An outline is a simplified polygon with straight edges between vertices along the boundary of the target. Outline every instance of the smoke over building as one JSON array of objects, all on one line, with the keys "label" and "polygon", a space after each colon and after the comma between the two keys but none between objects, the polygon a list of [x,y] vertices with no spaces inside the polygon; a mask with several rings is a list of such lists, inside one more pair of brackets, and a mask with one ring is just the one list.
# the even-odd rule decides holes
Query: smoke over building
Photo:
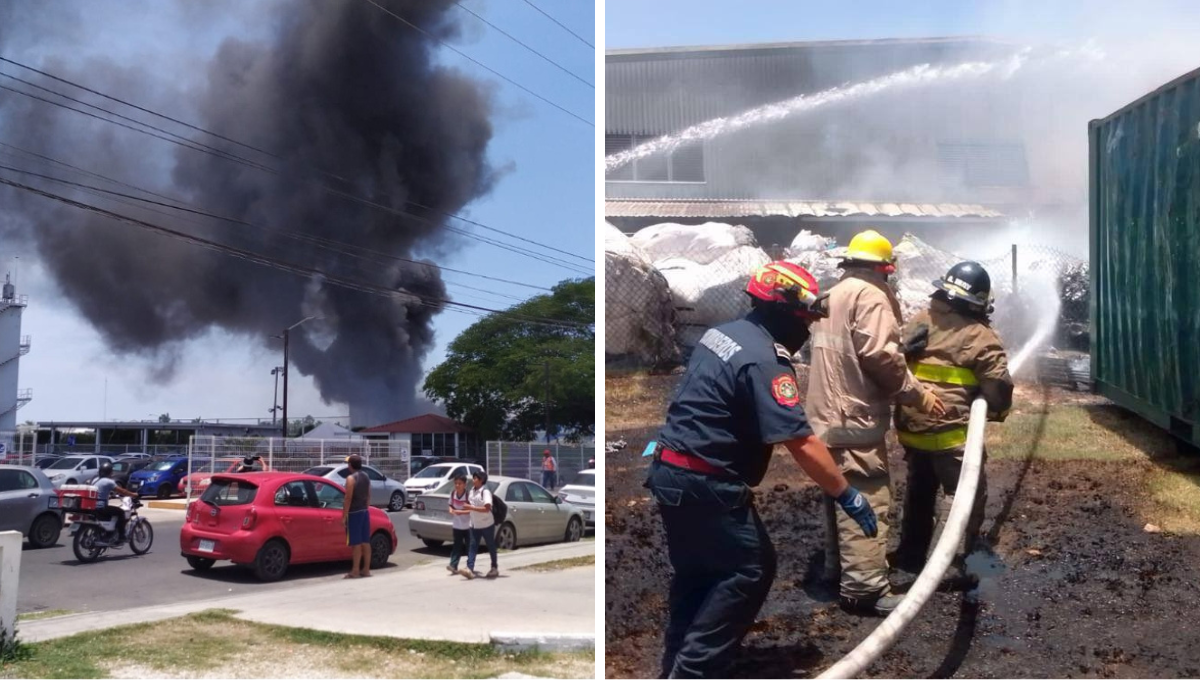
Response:
[{"label": "smoke over building", "polygon": [[[80,30],[79,9],[52,2],[0,7],[0,53],[108,94],[163,112],[255,147],[250,149],[171,124],[5,64],[3,71],[153,124],[248,160],[249,164],[169,143],[10,92],[0,98],[0,140],[187,203],[231,222],[111,200],[9,173],[3,175],[115,211],[328,275],[400,291],[401,295],[374,295],[239,259],[5,187],[0,188],[0,240],[35,249],[63,293],[117,352],[149,358],[154,380],[168,381],[176,369],[181,345],[217,327],[274,350],[281,330],[308,316],[320,317],[291,333],[292,366],[313,378],[325,401],[350,404],[356,424],[377,424],[415,414],[422,359],[434,343],[432,321],[448,295],[437,268],[411,261],[454,245],[444,217],[490,191],[496,176],[485,155],[492,133],[490,93],[483,85],[434,62],[430,40],[367,2],[305,1],[259,4],[256,19],[269,28],[262,39],[228,38],[177,73],[150,63],[121,67],[108,60],[37,59],[47,46],[30,44],[22,31],[58,25],[63,55],[71,37],[103,35],[104,25]],[[459,31],[451,0],[390,0],[388,8],[442,40]],[[0,163],[115,189],[115,185],[1,149]],[[194,17],[199,29],[233,5],[209,4],[206,10],[180,2],[170,10]],[[378,209],[344,195],[354,195],[407,214]],[[29,93],[35,89],[6,79],[0,83]]]}]

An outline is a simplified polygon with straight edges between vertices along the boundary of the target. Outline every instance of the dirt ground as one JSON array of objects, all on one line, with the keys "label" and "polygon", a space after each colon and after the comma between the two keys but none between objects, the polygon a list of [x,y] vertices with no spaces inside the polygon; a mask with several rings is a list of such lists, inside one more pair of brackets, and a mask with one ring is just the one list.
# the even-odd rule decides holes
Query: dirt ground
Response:
[{"label": "dirt ground", "polygon": [[[866,672],[871,677],[1195,677],[1200,675],[1200,644],[1196,644],[1193,617],[1200,605],[1200,535],[1145,531],[1157,508],[1148,489],[1156,475],[1178,463],[1170,440],[1132,416],[1093,396],[1023,387],[1013,415],[1025,417],[1025,451],[993,456],[987,463],[989,493],[984,531],[991,549],[972,556],[969,565],[982,580],[975,591],[937,593],[899,642]],[[611,677],[657,677],[669,575],[660,520],[641,485],[646,471],[639,452],[654,434],[676,376],[625,376],[608,378],[607,440],[626,439],[629,448],[606,459],[606,676]],[[867,636],[879,620],[845,614],[820,579],[822,539],[818,491],[788,457],[777,455],[755,498],[779,554],[779,577],[731,672],[731,677],[811,677],[821,672]],[[1082,447],[1127,448],[1140,453],[1112,458],[1080,450],[1076,460],[1038,456],[1053,428],[1029,426],[1039,414],[1072,408],[1090,418]],[[900,449],[892,442],[892,470],[897,493],[902,495],[904,467]],[[1003,435],[1003,425],[989,429],[989,442]]]}]

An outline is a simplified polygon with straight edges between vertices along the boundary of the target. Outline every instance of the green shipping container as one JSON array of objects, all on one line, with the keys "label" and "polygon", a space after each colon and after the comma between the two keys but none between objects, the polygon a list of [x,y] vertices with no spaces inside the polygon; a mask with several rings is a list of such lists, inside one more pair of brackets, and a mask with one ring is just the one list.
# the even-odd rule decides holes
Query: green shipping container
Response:
[{"label": "green shipping container", "polygon": [[1090,123],[1091,356],[1093,380],[1099,393],[1142,416],[1194,446],[1200,446],[1200,73],[1197,69],[1107,117]]}]

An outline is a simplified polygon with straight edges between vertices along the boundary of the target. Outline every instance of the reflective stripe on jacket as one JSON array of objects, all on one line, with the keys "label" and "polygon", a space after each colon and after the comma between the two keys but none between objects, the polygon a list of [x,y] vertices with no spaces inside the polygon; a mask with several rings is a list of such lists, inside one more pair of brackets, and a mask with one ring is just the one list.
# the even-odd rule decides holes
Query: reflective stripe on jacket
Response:
[{"label": "reflective stripe on jacket", "polygon": [[928,310],[920,312],[904,328],[905,339],[919,335],[923,326],[928,334],[925,348],[909,356],[910,367],[915,377],[933,388],[946,405],[947,413],[939,419],[903,405],[897,409],[896,423],[901,443],[912,448],[931,451],[957,449],[964,445],[970,405],[981,394],[989,404],[989,420],[1001,421],[1006,417],[1012,402],[1013,383],[1007,367],[1007,356],[998,336],[984,319],[959,313],[946,301],[933,299]]},{"label": "reflective stripe on jacket", "polygon": [[831,288],[828,303],[829,315],[812,326],[812,358],[806,411],[816,434],[830,447],[843,448],[873,446],[883,442],[890,423],[893,402],[920,404],[923,388],[910,372],[900,349],[900,304],[880,274],[851,268],[840,282]]}]

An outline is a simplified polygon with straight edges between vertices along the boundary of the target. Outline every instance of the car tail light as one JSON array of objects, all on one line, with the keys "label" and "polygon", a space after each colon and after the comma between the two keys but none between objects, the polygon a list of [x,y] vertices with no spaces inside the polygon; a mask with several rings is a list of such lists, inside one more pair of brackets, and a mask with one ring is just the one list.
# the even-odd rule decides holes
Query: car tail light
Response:
[{"label": "car tail light", "polygon": [[252,530],[256,523],[257,517],[257,513],[254,507],[252,507],[247,510],[242,522],[242,530]]},{"label": "car tail light", "polygon": [[192,522],[195,515],[194,510],[196,503],[192,502],[193,503],[188,503],[186,509],[185,522]]},{"label": "car tail light", "polygon": [[419,511],[425,511],[425,503],[422,501],[415,501],[414,506],[414,510]]}]

